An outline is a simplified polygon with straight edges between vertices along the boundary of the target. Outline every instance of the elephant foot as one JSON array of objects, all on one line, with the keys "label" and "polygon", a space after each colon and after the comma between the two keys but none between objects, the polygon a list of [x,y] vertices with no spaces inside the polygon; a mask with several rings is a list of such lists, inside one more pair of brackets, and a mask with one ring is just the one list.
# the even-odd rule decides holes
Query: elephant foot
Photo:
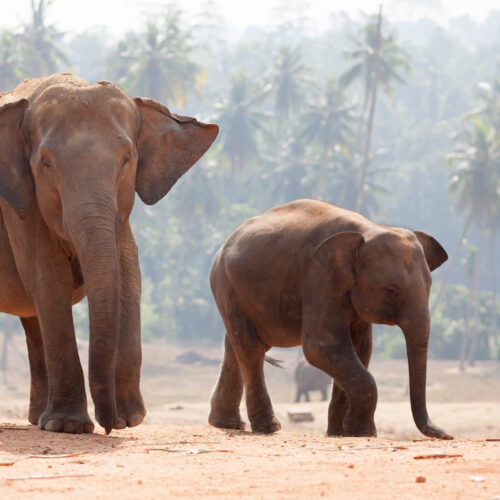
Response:
[{"label": "elephant foot", "polygon": [[344,432],[343,427],[341,422],[340,425],[336,424],[332,425],[329,425],[327,431],[327,436],[332,437],[341,437],[345,435]]},{"label": "elephant foot", "polygon": [[222,416],[218,414],[213,410],[209,413],[208,423],[211,425],[218,428],[226,429],[245,430],[246,426],[245,422],[242,421],[239,412],[235,415],[226,416]]},{"label": "elephant foot", "polygon": [[52,432],[59,432],[75,434],[80,434],[84,433],[91,434],[94,429],[94,425],[86,411],[82,412],[66,412],[54,410],[46,410],[40,417],[38,423],[39,430],[40,429]]},{"label": "elephant foot", "polygon": [[377,437],[377,430],[374,421],[369,422],[364,424],[360,422],[346,419],[345,423],[344,421],[343,431],[341,435],[347,437]]},{"label": "elephant foot", "polygon": [[132,396],[122,398],[117,396],[117,418],[113,427],[116,429],[123,429],[127,427],[133,427],[142,423],[146,414],[146,411],[141,393],[139,392]]},{"label": "elephant foot", "polygon": [[274,416],[269,420],[262,420],[255,422],[251,422],[252,431],[255,433],[264,434],[268,434],[276,432],[281,429],[281,425],[277,418]]},{"label": "elephant foot", "polygon": [[42,415],[45,410],[47,405],[46,401],[42,402],[44,403],[36,402],[30,402],[29,408],[28,419],[30,423],[34,425],[38,425],[39,420],[41,415]]}]

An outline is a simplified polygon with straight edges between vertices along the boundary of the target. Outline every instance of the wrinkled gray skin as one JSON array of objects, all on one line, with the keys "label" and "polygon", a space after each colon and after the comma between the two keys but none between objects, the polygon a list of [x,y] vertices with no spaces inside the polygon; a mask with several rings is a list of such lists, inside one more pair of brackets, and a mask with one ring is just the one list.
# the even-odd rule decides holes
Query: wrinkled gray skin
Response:
[{"label": "wrinkled gray skin", "polygon": [[332,382],[332,378],[327,375],[326,373],[311,365],[305,360],[301,360],[298,364],[295,371],[296,393],[295,402],[300,402],[303,395],[306,402],[310,402],[309,391],[320,391],[322,396],[322,401],[326,401],[328,389]]},{"label": "wrinkled gray skin", "polygon": [[145,203],[153,204],[163,197],[173,185],[205,152],[217,135],[218,126],[202,124],[191,118],[173,115],[163,106],[149,99],[131,99],[117,86],[108,82],[92,84],[68,74],[58,74],[45,78],[27,80],[11,92],[0,94],[0,311],[19,316],[26,332],[31,374],[31,387],[29,420],[43,429],[73,433],[92,432],[94,425],[88,415],[83,376],[76,345],[71,306],[88,295],[90,328],[89,381],[97,421],[109,433],[111,429],[137,425],[144,419],[145,409],[139,387],[141,358],[140,335],[140,274],[137,249],[129,222],[136,192]]},{"label": "wrinkled gray skin", "polygon": [[335,381],[328,416],[328,435],[376,436],[374,414],[377,402],[377,388],[374,378],[367,369],[372,351],[372,323],[400,326],[405,337],[408,357],[411,408],[416,425],[422,433],[430,437],[446,439],[451,437],[429,420],[426,404],[426,383],[427,351],[430,328],[428,301],[432,281],[431,272],[447,260],[447,253],[434,238],[422,232],[379,225],[356,213],[316,200],[298,200],[274,208],[245,222],[233,232],[215,256],[210,275],[212,291],[226,328],[225,354],[218,382],[212,396],[209,423],[222,428],[244,428],[238,407],[245,387],[247,413],[253,430],[262,433],[274,432],[280,428],[265,384],[263,364],[266,351],[273,347],[289,347],[302,345],[305,357],[309,363],[327,373]]}]

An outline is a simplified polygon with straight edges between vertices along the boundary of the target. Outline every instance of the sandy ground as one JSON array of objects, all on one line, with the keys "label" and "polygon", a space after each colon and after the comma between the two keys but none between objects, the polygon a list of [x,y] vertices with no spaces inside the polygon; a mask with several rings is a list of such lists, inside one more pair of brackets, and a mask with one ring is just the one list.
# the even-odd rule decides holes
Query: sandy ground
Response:
[{"label": "sandy ground", "polygon": [[281,432],[271,436],[259,436],[244,432],[226,432],[208,427],[147,425],[106,436],[99,433],[91,436],[58,435],[40,431],[15,422],[0,427],[0,497],[5,499],[94,498],[149,499],[172,498],[360,498],[397,499],[435,497],[442,499],[455,498],[479,498],[500,499],[500,441],[458,440],[444,442],[428,440],[402,441],[382,439],[348,438],[339,439],[294,432]]},{"label": "sandy ground", "polygon": [[[406,387],[407,362],[375,360],[371,369],[379,387],[379,401],[376,416],[379,438],[325,438],[327,402],[319,401],[319,394],[314,394],[312,403],[294,404],[293,370],[297,361],[297,351],[274,351],[273,356],[285,360],[285,370],[266,367],[268,386],[284,430],[272,436],[255,435],[248,432],[226,432],[206,426],[210,392],[218,373],[219,349],[207,348],[199,351],[216,362],[185,365],[175,359],[187,350],[186,346],[144,346],[143,391],[149,413],[143,425],[105,436],[100,428],[91,436],[60,435],[38,430],[27,424],[28,372],[22,339],[16,339],[17,344],[9,359],[11,368],[0,382],[0,498],[137,498],[141,499],[231,497],[256,498],[423,498],[432,495],[442,498],[484,498],[500,500],[500,363],[482,362],[460,374],[455,362],[429,361],[428,406],[433,421],[455,436],[455,440],[446,442],[424,439],[413,423]],[[315,420],[301,423],[289,422],[288,411],[309,411]],[[82,359],[86,359],[86,345],[81,344]]]}]

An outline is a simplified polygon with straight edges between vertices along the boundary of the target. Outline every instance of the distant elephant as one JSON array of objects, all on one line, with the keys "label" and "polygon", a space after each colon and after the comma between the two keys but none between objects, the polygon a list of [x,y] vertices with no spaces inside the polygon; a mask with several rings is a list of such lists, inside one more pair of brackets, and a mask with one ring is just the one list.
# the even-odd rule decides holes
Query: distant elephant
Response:
[{"label": "distant elephant", "polygon": [[272,347],[290,347],[302,344],[307,361],[328,374],[335,381],[328,416],[328,435],[376,436],[374,414],[377,402],[377,389],[374,379],[367,369],[372,351],[372,323],[399,325],[405,335],[409,365],[411,406],[415,422],[420,431],[427,436],[446,439],[451,437],[430,422],[426,407],[426,366],[430,323],[428,305],[432,271],[446,261],[448,255],[436,240],[422,232],[379,225],[358,214],[320,201],[299,200],[272,209],[247,221],[237,228],[217,252],[210,273],[212,291],[226,328],[225,353],[218,382],[212,396],[209,423],[222,428],[245,428],[238,409],[245,386],[247,412],[253,432],[268,433],[280,430],[280,424],[275,416],[264,380],[263,362],[266,351]]},{"label": "distant elephant", "polygon": [[296,393],[295,402],[300,402],[302,396],[303,394],[306,402],[310,402],[309,393],[311,391],[320,391],[322,396],[322,401],[326,401],[327,397],[327,391],[329,386],[332,382],[332,378],[328,376],[325,372],[311,365],[305,360],[301,360],[298,364],[295,371]]},{"label": "distant elephant", "polygon": [[130,98],[116,85],[103,81],[92,84],[68,74],[59,74],[44,78],[26,80],[14,90],[0,95],[0,311],[19,316],[26,332],[31,375],[29,421],[46,430],[72,433],[93,432],[94,425],[88,415],[83,376],[76,345],[71,306],[87,295],[89,304],[90,333],[89,380],[97,420],[107,433],[116,428],[138,425],[144,419],[145,409],[139,387],[141,358],[140,335],[140,272],[136,244],[128,222],[136,192],[145,203],[154,204],[164,196],[181,176],[203,155],[217,135],[218,127],[173,114],[164,106],[150,99]]}]

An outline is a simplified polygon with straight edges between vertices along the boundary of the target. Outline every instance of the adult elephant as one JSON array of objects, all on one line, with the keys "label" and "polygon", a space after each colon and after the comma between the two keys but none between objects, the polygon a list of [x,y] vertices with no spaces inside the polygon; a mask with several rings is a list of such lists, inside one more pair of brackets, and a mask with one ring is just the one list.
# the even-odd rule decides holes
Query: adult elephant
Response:
[{"label": "adult elephant", "polygon": [[244,428],[238,408],[245,387],[247,413],[253,430],[264,434],[280,429],[265,385],[263,363],[266,351],[271,347],[290,347],[302,344],[306,360],[335,379],[328,416],[328,435],[376,436],[374,414],[377,402],[377,389],[373,377],[367,369],[372,351],[372,323],[399,325],[405,334],[409,367],[411,407],[417,428],[427,436],[447,439],[449,435],[430,421],[426,406],[426,369],[430,322],[428,304],[432,271],[446,261],[447,253],[434,238],[422,232],[379,225],[356,213],[316,200],[299,200],[274,208],[247,221],[234,231],[215,256],[210,275],[212,290],[226,328],[225,354],[219,379],[212,398],[209,422],[214,426],[226,428]]},{"label": "adult elephant", "polygon": [[138,425],[144,419],[145,409],[139,387],[141,358],[140,335],[140,273],[136,244],[128,221],[136,193],[146,204],[154,204],[164,196],[181,176],[203,155],[217,135],[219,127],[198,122],[193,118],[174,115],[163,105],[149,99],[129,98],[118,86],[104,81],[92,84],[68,74],[59,74],[44,78],[26,80],[14,90],[0,95],[0,310],[20,317],[26,333],[31,374],[29,421],[42,429],[74,433],[93,432],[94,425],[88,415],[83,375],[77,351],[71,306],[88,295],[90,326],[89,381],[97,421],[108,433],[114,428]]}]

